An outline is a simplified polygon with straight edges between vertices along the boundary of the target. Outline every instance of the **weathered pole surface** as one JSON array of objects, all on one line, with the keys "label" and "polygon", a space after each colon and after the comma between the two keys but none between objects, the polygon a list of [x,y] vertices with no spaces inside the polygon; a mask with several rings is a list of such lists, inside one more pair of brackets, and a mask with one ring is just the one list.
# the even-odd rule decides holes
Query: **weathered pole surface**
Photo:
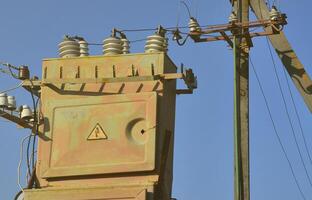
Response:
[{"label": "weathered pole surface", "polygon": [[[240,30],[242,34],[247,37],[234,37],[234,59],[235,63],[234,74],[234,107],[235,105],[234,112],[234,125],[235,129],[234,133],[235,145],[234,143],[235,161],[235,178],[234,176],[235,184],[235,191],[234,189],[235,200],[249,200],[250,196],[249,151],[249,49],[251,44],[248,42],[248,29]],[[234,12],[236,12],[239,22],[249,22],[249,0],[235,0],[234,3]]]},{"label": "weathered pole surface", "polygon": [[[272,45],[274,48],[295,85],[297,89],[303,98],[310,111],[312,112],[312,81],[309,75],[306,71],[303,65],[297,56],[295,52],[282,30],[279,34],[268,36]],[[256,16],[259,20],[266,19],[270,19],[269,12],[270,12],[264,0],[250,0],[250,5],[254,12]]]}]

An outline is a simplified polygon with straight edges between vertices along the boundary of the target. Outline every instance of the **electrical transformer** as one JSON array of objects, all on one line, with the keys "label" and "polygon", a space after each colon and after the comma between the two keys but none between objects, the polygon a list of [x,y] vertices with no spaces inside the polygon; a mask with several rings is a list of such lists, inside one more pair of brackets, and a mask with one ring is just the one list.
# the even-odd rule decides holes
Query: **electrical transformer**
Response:
[{"label": "electrical transformer", "polygon": [[[39,111],[39,134],[38,155],[36,169],[37,185],[36,189],[24,189],[24,200],[102,200],[106,199],[123,200],[137,199],[142,200],[171,200],[175,112],[176,95],[191,93],[196,86],[196,78],[190,69],[178,69],[164,51],[139,54],[125,54],[98,56],[68,57],[61,58],[45,59],[42,64],[41,97],[41,103]],[[186,85],[186,89],[177,89],[177,79],[183,79]]]}]

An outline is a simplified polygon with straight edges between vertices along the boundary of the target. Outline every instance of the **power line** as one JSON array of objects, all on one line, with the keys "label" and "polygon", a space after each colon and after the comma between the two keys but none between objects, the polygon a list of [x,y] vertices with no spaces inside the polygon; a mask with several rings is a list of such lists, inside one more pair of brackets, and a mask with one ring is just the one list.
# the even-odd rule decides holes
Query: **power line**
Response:
[{"label": "power line", "polygon": [[11,88],[1,91],[0,90],[0,95],[2,93],[6,93],[12,91],[21,87],[22,85],[23,87],[23,80],[22,82],[15,86]]},{"label": "power line", "polygon": [[250,58],[250,62],[254,73],[259,87],[262,95],[265,102],[265,105],[269,115],[273,128],[275,134],[277,138],[279,144],[286,159],[288,164],[291,171],[292,176],[299,191],[302,198],[302,199],[306,200],[306,198],[300,185],[297,177],[294,171],[294,169],[288,156],[285,148],[283,144],[280,136],[277,130],[277,128],[272,115],[267,98],[264,92],[260,79],[253,63],[251,57]]},{"label": "power line", "polygon": [[[141,39],[131,40],[128,42],[132,43],[135,43],[145,41],[148,39],[146,38]],[[88,45],[93,46],[101,46],[104,44],[102,43],[88,43]]]},{"label": "power line", "polygon": [[17,172],[18,174],[17,179],[18,179],[17,181],[18,185],[21,190],[22,191],[23,191],[23,187],[21,186],[20,181],[21,167],[23,159],[23,149],[24,143],[26,140],[27,139],[31,137],[31,133],[30,135],[24,137],[21,142],[20,147],[20,159],[18,165]]},{"label": "power line", "polygon": [[287,83],[287,87],[289,91],[291,98],[292,103],[295,111],[296,117],[297,118],[300,129],[300,132],[302,136],[304,143],[305,148],[311,165],[312,167],[312,161],[310,153],[307,142],[301,121],[296,104],[295,103],[292,91],[291,90],[289,82],[285,68],[283,68],[284,75]]},{"label": "power line", "polygon": [[273,55],[269,42],[268,38],[266,38],[267,45],[269,50],[272,62],[274,69],[275,76],[277,80],[279,90],[282,97],[283,102],[285,111],[287,116],[287,118],[291,128],[291,132],[293,136],[300,158],[301,162],[303,166],[310,185],[312,188],[312,182],[305,163],[303,157],[298,141],[294,128],[293,124],[291,119],[289,110],[287,106],[286,99],[284,93],[282,89],[281,82],[279,76],[277,72],[277,68]]}]

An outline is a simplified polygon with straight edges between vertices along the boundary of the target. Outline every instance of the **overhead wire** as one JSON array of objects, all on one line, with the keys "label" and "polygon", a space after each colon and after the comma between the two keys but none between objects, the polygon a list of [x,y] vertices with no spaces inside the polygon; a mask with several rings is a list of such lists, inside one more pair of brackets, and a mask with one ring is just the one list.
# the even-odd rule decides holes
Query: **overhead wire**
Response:
[{"label": "overhead wire", "polygon": [[0,67],[0,72],[6,74],[11,75],[10,71],[5,70],[1,68]]},{"label": "overhead wire", "polygon": [[[13,73],[12,69],[17,70],[18,70],[20,69],[8,63],[2,62],[0,62],[1,65],[5,66],[9,69],[9,73],[13,78],[18,79],[18,76],[17,75]],[[1,72],[6,73],[5,71],[1,71]]]},{"label": "overhead wire", "polygon": [[284,75],[286,80],[288,90],[290,94],[292,104],[294,108],[297,120],[299,125],[300,131],[301,134],[303,139],[305,148],[311,165],[312,167],[312,161],[310,151],[308,147],[308,146],[304,130],[303,129],[302,123],[300,117],[296,104],[294,100],[293,94],[291,89],[290,86],[289,80],[287,75],[286,70],[287,69],[283,68]]},{"label": "overhead wire", "polygon": [[[30,83],[31,83],[30,92],[34,110],[34,115],[33,126],[35,131],[34,135],[32,134],[28,137],[26,157],[27,171],[28,175],[31,176],[32,170],[35,166],[34,151],[35,151],[36,139],[36,135],[38,134],[37,117],[37,104],[38,106],[39,96],[36,102],[35,98],[34,91],[33,92],[34,85],[31,79],[29,79]],[[12,69],[17,70],[19,70],[19,68],[15,67],[12,65],[8,63],[6,63],[0,62],[0,64],[5,66],[8,67],[10,73],[13,78],[20,80],[18,76],[13,73]],[[18,86],[11,89],[12,90],[22,86],[23,82],[21,82]],[[31,155],[32,159],[30,159],[30,148],[32,145]]]},{"label": "overhead wire", "polygon": [[[261,90],[261,92],[265,100],[266,106],[270,116],[274,129],[274,131],[278,139],[280,145],[282,149],[290,168],[294,179],[298,189],[303,199],[307,199],[306,198],[301,187],[300,186],[297,178],[294,172],[294,170],[291,163],[289,158],[288,157],[285,149],[283,145],[279,135],[277,131],[276,126],[274,122],[273,117],[269,108],[268,102],[265,96],[265,94],[263,88],[262,88],[260,80],[257,74],[254,66],[251,60],[250,60],[254,73],[255,71],[257,81]],[[269,50],[271,57],[272,63],[273,63],[276,74],[277,75],[275,64],[272,51],[270,47],[268,37],[266,37],[267,45],[268,43]],[[262,0],[258,0],[259,7],[260,11],[261,18],[265,18],[263,16],[263,12],[260,1]],[[310,179],[309,175],[308,174],[309,183],[311,182]],[[304,161],[303,164],[303,165],[305,169],[306,169]],[[296,141],[296,145],[298,149],[298,144]],[[301,162],[302,160],[302,156],[300,152],[301,158]],[[307,175],[307,170],[304,171]],[[274,0],[273,5],[275,1],[276,0]],[[299,149],[299,153],[300,151],[300,147]],[[286,101],[284,100],[283,100],[284,102]],[[278,81],[279,83],[279,78]]]},{"label": "overhead wire", "polygon": [[[35,100],[34,93],[33,89],[34,87],[32,80],[30,80],[30,82],[32,86],[30,90],[31,96],[33,102],[34,114],[34,118],[33,125],[35,132],[36,133],[32,134],[33,137],[31,141],[31,138],[29,138],[27,146],[27,165],[29,174],[31,175],[32,171],[32,168],[33,170],[35,166],[34,153],[35,149],[36,137],[38,133],[37,118],[37,106],[39,101],[39,97],[36,102]],[[29,154],[31,142],[32,142],[32,147],[31,154],[33,158],[31,161],[31,163],[29,163]]]},{"label": "overhead wire", "polygon": [[[146,38],[142,38],[142,39],[131,40],[128,42],[132,43],[135,43],[145,41],[148,39]],[[104,44],[102,43],[88,43],[88,45],[93,46],[101,46]]]},{"label": "overhead wire", "polygon": [[1,91],[0,90],[0,95],[2,93],[6,93],[17,89],[21,87],[22,87],[24,82],[23,81],[21,82],[17,85],[11,88]]},{"label": "overhead wire", "polygon": [[21,191],[24,191],[23,186],[22,188],[20,180],[21,176],[21,167],[23,159],[23,153],[24,147],[23,149],[25,141],[30,137],[31,137],[31,133],[30,135],[26,136],[23,138],[22,139],[20,146],[20,158],[18,163],[17,174],[18,172],[17,179],[17,183]]},{"label": "overhead wire", "polygon": [[300,160],[304,168],[305,173],[308,179],[309,183],[312,189],[312,181],[308,172],[307,167],[304,161],[304,160],[300,147],[295,131],[295,129],[290,116],[290,112],[288,108],[285,96],[283,91],[281,83],[280,78],[277,71],[277,66],[275,62],[274,57],[272,52],[271,47],[269,43],[269,39],[267,37],[266,40],[270,55],[273,66],[274,72],[278,85],[279,90],[282,98],[284,107],[291,130],[292,135],[295,142],[296,147],[299,154]]},{"label": "overhead wire", "polygon": [[191,14],[189,6],[190,5],[186,5],[188,4],[184,1],[180,1],[181,4],[184,5],[187,10],[188,14],[190,18],[192,17]]},{"label": "overhead wire", "polygon": [[282,150],[284,157],[285,157],[291,172],[293,178],[299,192],[302,198],[302,199],[306,200],[306,197],[295,173],[294,168],[290,160],[286,150],[285,146],[284,146],[278,131],[277,130],[276,124],[273,117],[272,113],[270,109],[268,100],[265,94],[264,90],[257,72],[250,56],[250,62],[257,81],[259,87],[263,98],[265,103],[266,108],[269,115],[270,120],[273,127],[273,129],[279,144]]}]

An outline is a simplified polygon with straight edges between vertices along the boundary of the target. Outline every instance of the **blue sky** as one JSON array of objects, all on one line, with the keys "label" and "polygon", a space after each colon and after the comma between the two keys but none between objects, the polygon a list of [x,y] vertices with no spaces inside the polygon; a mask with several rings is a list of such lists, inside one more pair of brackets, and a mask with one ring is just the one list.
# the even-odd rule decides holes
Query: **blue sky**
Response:
[{"label": "blue sky", "polygon": [[[190,39],[183,48],[170,41],[169,55],[177,65],[183,62],[185,66],[191,67],[198,76],[199,87],[195,94],[178,96],[177,105],[175,148],[174,197],[183,200],[217,199],[224,200],[231,199],[233,195],[233,58],[231,51],[224,42],[194,44]],[[126,29],[139,28],[153,28],[160,24],[166,27],[176,26],[179,14],[179,24],[185,26],[189,20],[186,11],[182,6],[179,13],[179,0],[136,0],[128,1],[96,0],[84,1],[80,0],[54,1],[41,0],[15,1],[0,0],[0,26],[0,61],[6,61],[18,65],[25,64],[29,65],[33,74],[40,76],[42,58],[57,57],[57,46],[64,34],[81,35],[91,43],[99,43],[110,34],[110,30],[114,27]],[[291,175],[290,170],[279,146],[266,110],[265,105],[253,73],[250,73],[250,83],[251,191],[252,200],[275,199],[292,200],[301,198]],[[276,81],[265,38],[258,38],[253,40],[255,46],[251,51],[252,58],[261,80],[281,137],[307,199],[312,196],[312,188],[309,184],[298,155]],[[289,25],[285,28],[286,34],[308,72],[312,76],[310,45],[312,44],[311,31],[311,1],[303,0],[301,1],[279,1],[282,11],[287,13]],[[0,200],[12,199],[17,190],[17,166],[19,158],[19,142],[28,132],[6,122],[0,121],[0,160]],[[189,0],[192,5],[191,11],[203,25],[225,23],[231,10],[229,0]],[[291,86],[310,150],[312,151],[312,117],[296,89],[292,84]],[[307,158],[287,88],[280,61],[275,57],[292,118],[309,174],[312,178],[312,167]],[[20,104],[30,103],[30,96],[24,90],[18,90],[12,93]],[[0,74],[0,91],[18,83],[4,74]],[[130,40],[143,39],[151,33],[128,33]],[[144,52],[144,43],[134,43],[131,48],[132,52]],[[101,47],[92,47],[91,55],[101,54]]]}]

